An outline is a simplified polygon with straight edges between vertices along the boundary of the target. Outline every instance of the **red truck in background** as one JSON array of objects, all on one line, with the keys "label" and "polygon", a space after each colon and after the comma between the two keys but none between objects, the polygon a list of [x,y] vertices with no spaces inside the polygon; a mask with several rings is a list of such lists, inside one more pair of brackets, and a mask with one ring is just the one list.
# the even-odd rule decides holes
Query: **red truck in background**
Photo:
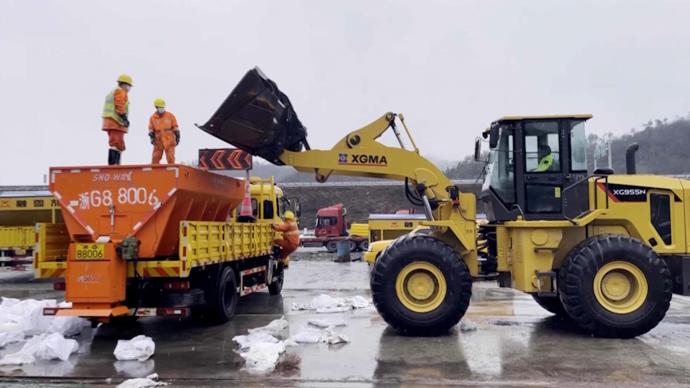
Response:
[{"label": "red truck in background", "polygon": [[349,232],[346,219],[347,209],[342,203],[338,203],[318,210],[316,224],[313,235],[303,235],[301,238],[301,244],[305,247],[317,247],[324,246],[330,253],[337,252],[337,241],[348,240],[350,245],[350,251],[355,251],[357,250],[366,251],[369,245],[368,228],[368,224],[353,224]]}]

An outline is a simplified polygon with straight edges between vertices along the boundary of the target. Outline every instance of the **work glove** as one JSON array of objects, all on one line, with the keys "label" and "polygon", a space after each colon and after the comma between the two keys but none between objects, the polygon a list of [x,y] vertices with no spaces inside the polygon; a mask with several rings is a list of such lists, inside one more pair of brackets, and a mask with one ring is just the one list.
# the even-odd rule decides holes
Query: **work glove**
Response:
[{"label": "work glove", "polygon": [[180,132],[178,131],[176,131],[174,132],[176,140],[176,145],[179,145],[180,141]]},{"label": "work glove", "polygon": [[153,146],[155,143],[155,133],[153,132],[149,132],[150,142]]},{"label": "work glove", "polygon": [[119,116],[123,123],[123,126],[127,128],[130,126],[127,115],[119,115]]}]

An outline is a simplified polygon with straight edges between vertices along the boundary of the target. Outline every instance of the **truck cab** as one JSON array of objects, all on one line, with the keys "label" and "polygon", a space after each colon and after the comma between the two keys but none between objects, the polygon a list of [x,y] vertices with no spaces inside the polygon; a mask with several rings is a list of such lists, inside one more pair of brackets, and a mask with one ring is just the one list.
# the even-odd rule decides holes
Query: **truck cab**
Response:
[{"label": "truck cab", "polygon": [[328,207],[318,209],[317,214],[316,226],[314,231],[316,237],[333,237],[346,236],[348,235],[346,219],[347,211],[346,207],[341,203],[339,203]]},{"label": "truck cab", "polygon": [[[252,213],[257,222],[278,223],[282,222],[282,217],[287,210],[292,210],[298,218],[300,215],[300,205],[298,199],[294,198],[290,199],[286,198],[282,189],[276,185],[274,177],[264,178],[253,176],[250,179],[250,190]],[[233,217],[234,219],[239,209],[234,209]]]}]

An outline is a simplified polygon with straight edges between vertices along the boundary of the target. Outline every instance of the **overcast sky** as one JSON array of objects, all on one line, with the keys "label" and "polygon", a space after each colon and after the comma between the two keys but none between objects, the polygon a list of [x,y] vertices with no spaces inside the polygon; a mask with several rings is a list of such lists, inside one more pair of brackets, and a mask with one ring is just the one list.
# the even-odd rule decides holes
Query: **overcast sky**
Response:
[{"label": "overcast sky", "polygon": [[328,148],[345,134],[369,122],[387,111],[404,112],[422,152],[436,159],[457,160],[472,152],[473,139],[494,119],[509,114],[593,113],[589,131],[622,133],[652,118],[684,116],[690,111],[690,5],[688,1],[288,1],[60,1],[0,0],[0,185],[41,184],[49,166],[105,164],[107,157],[107,136],[101,129],[101,113],[105,95],[113,88],[118,74],[129,73],[135,80],[130,96],[130,132],[127,136],[124,163],[146,163],[151,158],[146,126],[154,98],[163,97],[181,125],[182,142],[178,148],[178,160],[195,161],[198,149],[226,145],[195,128],[193,124],[205,122],[247,70],[257,64],[290,97],[303,123],[308,127],[312,148]]}]

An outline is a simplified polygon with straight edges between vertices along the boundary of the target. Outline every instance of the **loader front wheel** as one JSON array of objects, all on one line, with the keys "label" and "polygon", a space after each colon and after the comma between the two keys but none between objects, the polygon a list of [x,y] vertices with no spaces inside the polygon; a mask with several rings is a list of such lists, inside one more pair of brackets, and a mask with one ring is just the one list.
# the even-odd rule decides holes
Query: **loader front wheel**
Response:
[{"label": "loader front wheel", "polygon": [[590,238],[573,249],[566,258],[559,274],[559,290],[560,298],[567,313],[579,326],[593,334],[601,337],[630,338],[643,334],[654,328],[663,318],[669,307],[672,294],[672,280],[667,264],[656,255],[652,249],[638,240],[628,236],[614,235],[603,235]]},{"label": "loader front wheel", "polygon": [[459,322],[468,307],[471,296],[472,283],[468,268],[460,255],[447,244],[431,236],[425,235],[406,235],[394,241],[375,262],[371,278],[371,287],[374,304],[385,321],[400,333],[407,335],[440,335],[446,333]]}]

